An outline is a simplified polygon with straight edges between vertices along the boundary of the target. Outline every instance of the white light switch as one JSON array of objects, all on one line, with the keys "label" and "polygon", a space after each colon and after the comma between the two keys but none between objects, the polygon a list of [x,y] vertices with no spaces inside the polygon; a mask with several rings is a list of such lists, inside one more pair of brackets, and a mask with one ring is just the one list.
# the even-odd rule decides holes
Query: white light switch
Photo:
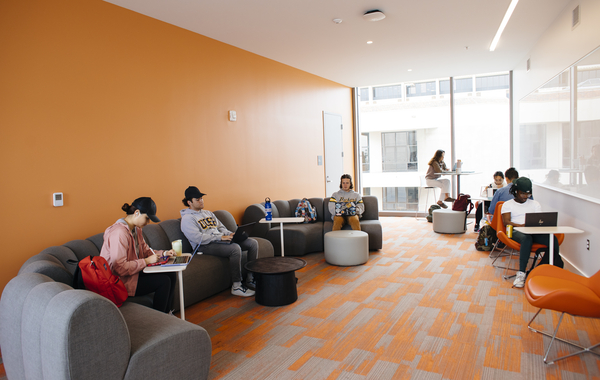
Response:
[{"label": "white light switch", "polygon": [[236,111],[234,110],[230,110],[229,113],[229,121],[236,121],[237,117],[236,115]]},{"label": "white light switch", "polygon": [[63,206],[63,193],[61,192],[57,193],[53,193],[53,205],[54,207],[58,207]]}]

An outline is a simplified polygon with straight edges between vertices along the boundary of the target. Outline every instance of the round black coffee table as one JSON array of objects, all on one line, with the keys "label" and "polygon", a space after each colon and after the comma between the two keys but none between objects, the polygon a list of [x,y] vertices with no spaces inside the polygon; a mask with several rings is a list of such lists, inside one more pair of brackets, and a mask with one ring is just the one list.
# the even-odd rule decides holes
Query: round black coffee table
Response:
[{"label": "round black coffee table", "polygon": [[266,306],[282,306],[290,304],[296,301],[298,297],[296,284],[297,280],[295,276],[294,272],[306,266],[307,262],[299,258],[289,257],[270,257],[255,260],[247,263],[245,267],[248,271],[253,272],[256,280],[256,290],[255,299],[257,303]]}]

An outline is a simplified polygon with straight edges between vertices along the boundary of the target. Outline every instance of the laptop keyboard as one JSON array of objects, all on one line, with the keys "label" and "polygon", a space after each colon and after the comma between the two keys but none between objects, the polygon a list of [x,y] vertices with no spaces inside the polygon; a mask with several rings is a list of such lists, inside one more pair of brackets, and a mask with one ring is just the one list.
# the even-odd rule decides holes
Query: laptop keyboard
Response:
[{"label": "laptop keyboard", "polygon": [[173,263],[175,264],[179,264],[186,263],[187,261],[187,256],[180,256],[176,257]]}]

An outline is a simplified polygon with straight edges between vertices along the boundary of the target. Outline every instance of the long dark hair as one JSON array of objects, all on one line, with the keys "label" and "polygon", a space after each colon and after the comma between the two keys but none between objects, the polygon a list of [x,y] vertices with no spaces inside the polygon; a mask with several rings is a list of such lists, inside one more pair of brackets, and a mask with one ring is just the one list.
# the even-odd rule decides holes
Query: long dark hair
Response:
[{"label": "long dark hair", "polygon": [[436,151],[435,154],[431,160],[429,161],[428,165],[432,165],[435,162],[441,162],[442,155],[446,152],[445,151],[440,149]]}]

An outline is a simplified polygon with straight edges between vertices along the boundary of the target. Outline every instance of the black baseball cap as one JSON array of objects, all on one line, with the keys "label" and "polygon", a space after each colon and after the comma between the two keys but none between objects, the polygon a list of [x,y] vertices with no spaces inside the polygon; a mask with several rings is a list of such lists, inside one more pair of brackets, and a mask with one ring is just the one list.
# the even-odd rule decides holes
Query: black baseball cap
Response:
[{"label": "black baseball cap", "polygon": [[201,198],[205,195],[207,195],[201,192],[200,192],[198,188],[194,186],[189,186],[185,191],[185,197],[186,199]]},{"label": "black baseball cap", "polygon": [[156,215],[157,208],[155,202],[149,197],[140,197],[133,201],[132,206],[139,210],[141,214],[146,214],[152,221],[156,223],[160,222],[160,219]]},{"label": "black baseball cap", "polygon": [[532,183],[530,179],[526,177],[520,177],[514,181],[513,182],[513,186],[515,186],[517,191],[518,190],[519,190],[523,192],[530,193],[532,192]]}]

